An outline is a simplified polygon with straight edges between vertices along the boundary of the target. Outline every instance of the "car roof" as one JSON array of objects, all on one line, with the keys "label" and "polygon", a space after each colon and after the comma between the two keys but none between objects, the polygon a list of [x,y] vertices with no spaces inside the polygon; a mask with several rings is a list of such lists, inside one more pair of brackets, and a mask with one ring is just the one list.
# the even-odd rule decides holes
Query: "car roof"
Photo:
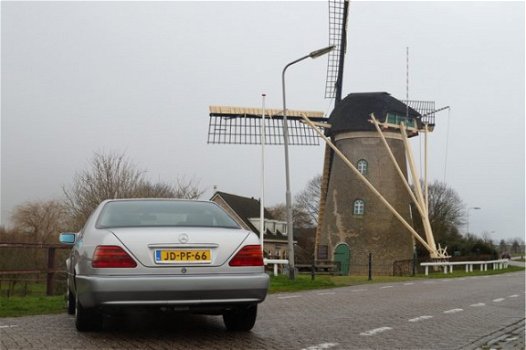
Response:
[{"label": "car roof", "polygon": [[117,198],[115,199],[107,199],[102,202],[103,203],[111,202],[130,201],[171,201],[190,202],[215,203],[215,202],[208,200],[191,199],[173,198]]}]

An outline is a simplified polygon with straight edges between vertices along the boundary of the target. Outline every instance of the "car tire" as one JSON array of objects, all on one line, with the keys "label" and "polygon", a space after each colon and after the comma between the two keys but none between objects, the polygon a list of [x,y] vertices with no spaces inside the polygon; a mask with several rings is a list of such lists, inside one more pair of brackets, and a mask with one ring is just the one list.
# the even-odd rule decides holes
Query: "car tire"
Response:
[{"label": "car tire", "polygon": [[66,303],[67,313],[70,315],[75,315],[75,308],[76,310],[75,304],[76,302],[74,294],[73,294],[69,288],[68,289],[67,294],[66,299],[67,297]]},{"label": "car tire", "polygon": [[255,324],[256,319],[257,315],[257,305],[250,305],[252,306],[236,308],[223,312],[223,320],[227,330],[232,331],[240,331],[245,332],[251,330]]},{"label": "car tire", "polygon": [[92,308],[84,308],[79,301],[77,296],[75,299],[75,323],[76,329],[80,332],[102,330],[102,314],[96,310]]}]

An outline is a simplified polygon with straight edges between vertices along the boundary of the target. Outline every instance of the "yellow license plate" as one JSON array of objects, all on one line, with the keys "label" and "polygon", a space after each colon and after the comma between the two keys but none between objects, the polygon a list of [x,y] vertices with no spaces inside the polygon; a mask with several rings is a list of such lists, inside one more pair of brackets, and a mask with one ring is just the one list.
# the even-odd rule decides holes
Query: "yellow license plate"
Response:
[{"label": "yellow license plate", "polygon": [[211,262],[211,254],[210,249],[199,249],[201,250],[188,249],[182,250],[179,249],[175,250],[155,250],[155,258],[156,262],[160,263],[187,262],[202,262],[207,263]]}]

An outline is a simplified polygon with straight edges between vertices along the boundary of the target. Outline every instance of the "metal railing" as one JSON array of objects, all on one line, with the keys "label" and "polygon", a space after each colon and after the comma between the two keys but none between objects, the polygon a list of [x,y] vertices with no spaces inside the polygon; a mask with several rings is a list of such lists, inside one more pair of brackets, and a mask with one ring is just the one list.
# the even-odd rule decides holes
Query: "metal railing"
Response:
[{"label": "metal railing", "polygon": [[425,268],[425,275],[427,276],[429,273],[429,267],[431,266],[442,267],[445,274],[449,273],[453,273],[453,266],[458,265],[465,265],[465,272],[473,272],[473,265],[480,265],[480,271],[488,271],[488,265],[492,265],[493,270],[498,269],[503,269],[508,267],[509,259],[498,259],[500,260],[478,261],[462,261],[450,262],[446,261],[440,262],[429,262],[421,263],[420,265]]}]

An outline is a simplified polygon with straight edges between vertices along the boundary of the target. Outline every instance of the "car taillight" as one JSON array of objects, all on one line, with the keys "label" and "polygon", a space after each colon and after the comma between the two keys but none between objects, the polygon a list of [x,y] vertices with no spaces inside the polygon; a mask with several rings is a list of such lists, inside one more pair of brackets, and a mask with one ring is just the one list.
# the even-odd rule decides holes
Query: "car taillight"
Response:
[{"label": "car taillight", "polygon": [[262,266],[264,265],[263,261],[263,257],[260,245],[247,245],[240,250],[232,259],[229,264],[231,266]]},{"label": "car taillight", "polygon": [[137,266],[137,264],[129,254],[122,248],[118,246],[108,246],[100,245],[102,246],[97,246],[93,255],[92,264],[92,268],[133,268]]}]

